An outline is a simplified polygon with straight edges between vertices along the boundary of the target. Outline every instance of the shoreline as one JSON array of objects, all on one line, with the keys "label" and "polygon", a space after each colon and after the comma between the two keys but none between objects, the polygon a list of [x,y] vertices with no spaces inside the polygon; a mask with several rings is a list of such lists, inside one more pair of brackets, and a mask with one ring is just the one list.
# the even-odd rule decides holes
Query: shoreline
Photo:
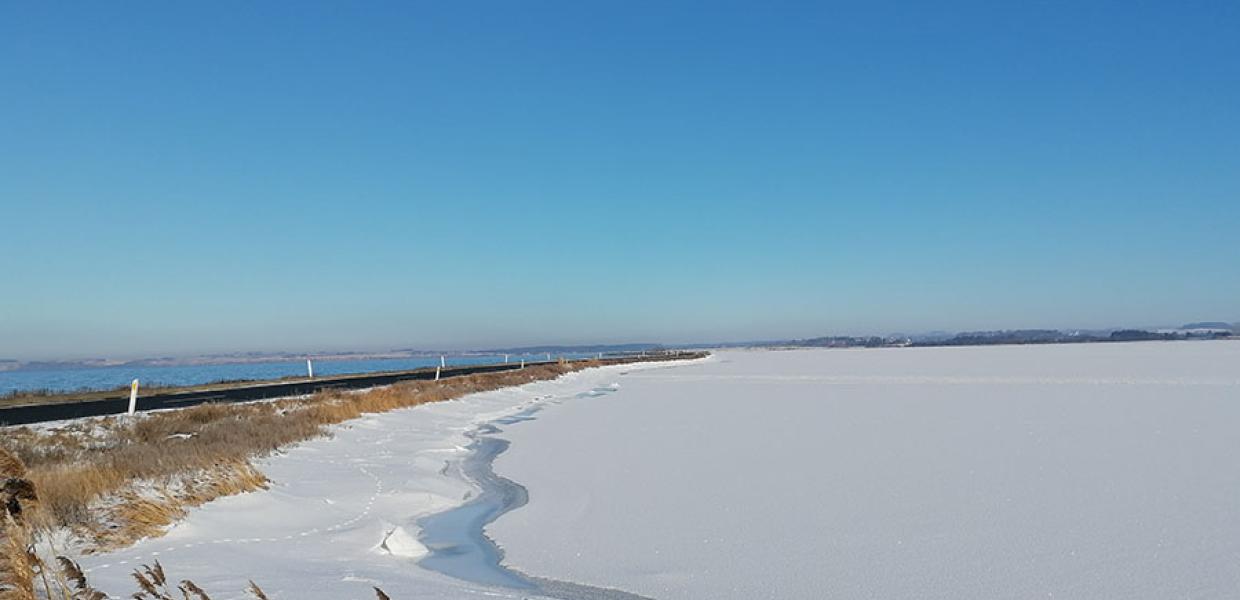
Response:
[{"label": "shoreline", "polygon": [[419,519],[417,524],[421,530],[418,539],[429,551],[429,555],[419,561],[419,566],[465,581],[523,591],[558,600],[654,600],[649,597],[621,590],[599,587],[525,574],[504,564],[504,551],[485,532],[485,527],[510,512],[526,505],[529,500],[528,490],[520,484],[494,472],[494,460],[511,446],[511,442],[495,436],[504,432],[501,427],[534,420],[547,404],[608,395],[620,389],[613,384],[577,393],[567,398],[547,398],[514,414],[483,423],[464,435],[472,440],[467,448],[468,454],[452,471],[463,480],[478,488],[480,492],[457,507]]},{"label": "shoreline", "polygon": [[[559,378],[475,393],[449,402],[428,403],[412,409],[370,414],[331,428],[329,437],[297,443],[256,464],[275,482],[267,492],[226,497],[193,510],[158,537],[147,538],[122,549],[80,557],[96,588],[123,591],[133,584],[126,573],[133,566],[161,559],[166,567],[212,591],[239,589],[251,577],[269,592],[311,598],[354,596],[360,582],[373,582],[393,597],[416,597],[431,589],[440,589],[451,598],[484,591],[501,598],[560,598],[570,600],[637,600],[643,597],[515,573],[514,579],[483,581],[454,577],[418,564],[432,552],[422,545],[421,520],[457,509],[483,495],[478,484],[458,471],[472,459],[476,467],[491,466],[478,449],[500,450],[501,440],[489,437],[489,428],[518,423],[546,404],[596,394],[621,374],[665,365],[653,362],[574,371]],[[471,529],[461,526],[458,538],[465,540]],[[475,523],[477,532],[484,526],[495,514]],[[520,504],[509,499],[498,504],[514,507]],[[306,569],[313,569],[317,576],[307,580]],[[523,589],[513,581],[529,582]],[[492,545],[496,558],[503,553]]]}]

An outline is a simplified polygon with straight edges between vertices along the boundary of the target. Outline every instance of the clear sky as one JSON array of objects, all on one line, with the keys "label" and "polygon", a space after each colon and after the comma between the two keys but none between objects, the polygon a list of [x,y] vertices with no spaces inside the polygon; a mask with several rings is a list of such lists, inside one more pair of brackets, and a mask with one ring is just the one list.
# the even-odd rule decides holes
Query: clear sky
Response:
[{"label": "clear sky", "polygon": [[625,2],[77,2],[5,2],[0,17],[0,358],[139,356],[242,350],[453,348],[552,342],[703,341],[905,331],[1176,324],[1191,320],[1240,320],[1240,3],[1214,2]]}]

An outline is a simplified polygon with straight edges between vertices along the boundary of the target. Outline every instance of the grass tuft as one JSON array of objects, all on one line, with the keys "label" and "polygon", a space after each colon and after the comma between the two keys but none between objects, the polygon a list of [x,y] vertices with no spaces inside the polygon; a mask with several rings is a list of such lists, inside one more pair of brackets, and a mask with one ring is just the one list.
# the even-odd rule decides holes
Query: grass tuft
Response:
[{"label": "grass tuft", "polygon": [[184,597],[187,599],[191,597],[196,598],[199,600],[211,600],[205,591],[190,580],[184,580],[180,583],[179,588],[182,592]]},{"label": "grass tuft", "polygon": [[263,590],[252,580],[250,580],[249,585],[246,591],[257,600],[269,600]]},{"label": "grass tuft", "polygon": [[37,558],[32,551],[33,539],[29,526],[20,522],[10,513],[0,510],[0,566],[0,600],[35,600],[35,579]]},{"label": "grass tuft", "polygon": [[24,463],[15,455],[4,448],[0,446],[0,480],[11,478],[23,478],[27,475]]}]

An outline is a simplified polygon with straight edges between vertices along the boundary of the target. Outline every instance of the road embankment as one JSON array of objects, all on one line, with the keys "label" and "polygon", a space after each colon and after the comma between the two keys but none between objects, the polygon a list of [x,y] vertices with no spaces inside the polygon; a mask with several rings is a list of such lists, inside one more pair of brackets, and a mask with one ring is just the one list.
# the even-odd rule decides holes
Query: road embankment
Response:
[{"label": "road embankment", "polygon": [[[265,400],[308,395],[324,391],[365,389],[410,381],[424,381],[517,370],[524,368],[560,364],[559,360],[525,363],[506,363],[449,367],[323,377],[197,386],[186,388],[161,389],[149,394],[140,394],[137,400],[137,412],[179,408],[214,402],[229,403]],[[0,426],[28,424],[121,414],[128,410],[128,393],[123,390],[109,393],[92,392],[29,398],[8,406],[0,406]],[[595,359],[565,360],[562,364],[579,365],[607,365],[690,358],[705,355],[699,352],[667,352],[656,354]]]}]

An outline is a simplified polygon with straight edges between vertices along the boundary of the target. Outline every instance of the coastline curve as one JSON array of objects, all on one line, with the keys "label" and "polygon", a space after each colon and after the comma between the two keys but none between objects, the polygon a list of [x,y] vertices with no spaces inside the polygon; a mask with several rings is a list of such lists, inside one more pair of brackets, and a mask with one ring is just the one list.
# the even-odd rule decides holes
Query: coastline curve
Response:
[{"label": "coastline curve", "polygon": [[[494,472],[494,460],[509,447],[510,442],[494,435],[502,432],[501,427],[535,419],[542,406],[534,405],[514,414],[481,424],[465,434],[471,441],[465,459],[445,465],[446,471],[474,485],[479,491],[457,507],[418,519],[419,540],[430,552],[418,563],[421,567],[472,583],[523,591],[540,597],[561,600],[655,600],[649,597],[621,590],[599,587],[525,574],[503,564],[504,552],[484,531],[485,526],[503,515],[528,503],[529,497],[525,487]],[[578,398],[598,397],[617,391],[618,386],[595,387],[572,397]]]}]

